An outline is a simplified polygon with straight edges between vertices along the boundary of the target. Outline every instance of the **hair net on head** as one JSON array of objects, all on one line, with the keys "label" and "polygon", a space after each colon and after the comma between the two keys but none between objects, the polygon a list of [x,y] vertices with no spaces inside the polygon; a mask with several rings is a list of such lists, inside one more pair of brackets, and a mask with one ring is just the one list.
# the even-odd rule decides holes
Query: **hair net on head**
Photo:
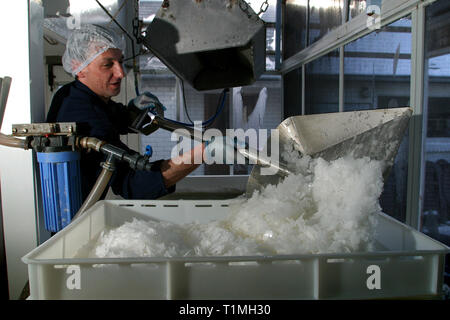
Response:
[{"label": "hair net on head", "polygon": [[74,29],[67,39],[66,48],[62,60],[63,68],[68,72],[75,76],[95,59],[99,55],[111,48],[116,48],[124,51],[124,46],[123,39],[118,36],[112,31],[107,30],[101,27],[94,25],[84,25],[79,28]]}]

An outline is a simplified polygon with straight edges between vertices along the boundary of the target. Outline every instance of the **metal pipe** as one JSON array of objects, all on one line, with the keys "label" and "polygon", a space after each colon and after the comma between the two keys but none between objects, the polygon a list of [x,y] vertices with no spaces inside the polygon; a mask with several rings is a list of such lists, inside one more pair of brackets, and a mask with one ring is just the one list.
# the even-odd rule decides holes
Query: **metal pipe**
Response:
[{"label": "metal pipe", "polygon": [[284,176],[287,176],[292,173],[292,172],[283,165],[280,163],[273,163],[270,158],[263,156],[256,151],[257,150],[253,150],[250,148],[244,148],[240,149],[235,149],[245,157],[256,162],[256,164],[257,164],[264,167],[270,167],[274,168],[280,172],[278,173]]},{"label": "metal pipe", "polygon": [[[159,127],[169,131],[173,131],[178,130],[177,133],[184,136],[188,137],[194,140],[196,140],[200,142],[204,142],[203,137],[203,131],[199,130],[196,130],[190,127],[185,126],[163,118],[157,115],[152,115],[154,114],[149,113],[149,115],[152,119],[151,123],[156,125]],[[186,135],[184,130],[188,131],[188,135],[187,133]]]},{"label": "metal pipe", "polygon": [[103,168],[99,176],[96,181],[96,182],[88,196],[76,214],[73,218],[73,221],[80,216],[88,209],[98,201],[102,195],[108,185],[113,173],[115,169],[114,163],[114,159],[112,156],[108,156],[108,158],[105,163],[101,164]]},{"label": "metal pipe", "polygon": [[151,166],[148,165],[148,161],[144,157],[137,155],[130,155],[122,149],[106,143],[105,141],[92,137],[82,137],[76,142],[77,147],[92,149],[98,152],[102,152],[108,156],[105,162],[101,164],[103,168],[93,187],[88,196],[72,220],[74,220],[80,216],[100,199],[108,185],[113,173],[115,170],[115,161],[126,161],[132,168],[136,168],[142,170],[150,170]]},{"label": "metal pipe", "polygon": [[91,137],[84,137],[78,140],[78,145],[83,148],[88,149],[92,149],[98,152],[101,152],[101,147],[107,143],[97,138]]},{"label": "metal pipe", "polygon": [[0,78],[0,128],[1,130],[3,118],[6,107],[7,100],[9,93],[11,83],[12,79],[11,77],[3,77],[5,78]]},{"label": "metal pipe", "polygon": [[[72,220],[74,220],[80,216],[88,209],[99,200],[102,195],[110,180],[115,169],[114,162],[115,161],[112,155],[109,155],[105,163],[101,163],[103,168],[88,196],[78,211],[75,215]],[[88,149],[92,149],[98,152],[101,152],[101,147],[106,144],[106,142],[94,137],[83,137],[78,139],[76,143],[78,147]]]},{"label": "metal pipe", "polygon": [[[187,131],[178,130],[177,133],[195,140],[202,142],[207,142],[203,138],[203,132],[180,124],[175,123],[171,121],[165,119],[157,115],[152,115],[150,112],[149,115],[152,119],[151,123],[156,125],[166,130],[172,131],[179,129],[183,129]],[[281,172],[281,174],[286,176],[292,173],[286,168],[286,167],[280,164],[275,164],[269,159],[258,154],[258,151],[251,148],[247,146],[246,148],[237,148],[237,146],[234,146],[235,151],[241,154],[246,158],[254,161],[259,165],[267,167],[271,167]]]},{"label": "metal pipe", "polygon": [[2,133],[0,133],[0,145],[4,145],[5,146],[18,148],[23,149],[28,149],[26,141],[21,139],[16,138],[12,136],[5,135]]}]

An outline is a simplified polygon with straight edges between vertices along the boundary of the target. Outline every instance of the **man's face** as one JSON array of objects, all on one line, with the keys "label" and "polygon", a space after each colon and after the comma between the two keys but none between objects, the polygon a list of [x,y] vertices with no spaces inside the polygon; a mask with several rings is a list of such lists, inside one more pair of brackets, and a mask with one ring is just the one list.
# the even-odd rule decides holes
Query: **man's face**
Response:
[{"label": "man's face", "polygon": [[78,79],[104,100],[106,101],[110,98],[119,94],[120,90],[121,81],[124,76],[124,71],[122,66],[123,60],[123,55],[121,49],[109,49],[97,57],[85,68],[78,73]]}]

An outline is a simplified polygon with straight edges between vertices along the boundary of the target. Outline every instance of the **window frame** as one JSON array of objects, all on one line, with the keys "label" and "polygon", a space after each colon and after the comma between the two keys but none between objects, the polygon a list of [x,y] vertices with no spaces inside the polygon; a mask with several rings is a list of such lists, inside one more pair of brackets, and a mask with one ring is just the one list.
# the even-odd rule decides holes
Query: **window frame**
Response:
[{"label": "window frame", "polygon": [[[424,79],[425,7],[438,0],[383,0],[380,15],[380,28],[407,16],[411,15],[411,32],[412,42],[411,55],[410,104],[413,110],[413,115],[410,121],[409,129],[408,180],[406,219],[405,223],[420,231],[421,212],[424,190],[424,180],[425,158],[424,149],[426,133],[422,129],[426,127],[424,113]],[[279,70],[283,75],[297,68],[301,68],[303,77],[302,86],[302,115],[305,115],[305,70],[304,66],[308,63],[317,59],[336,49],[340,49],[339,111],[344,112],[344,46],[373,32],[367,25],[368,16],[364,14],[359,14],[332,31],[310,46],[282,62]],[[348,12],[349,1],[345,1],[345,8],[344,12]]]}]

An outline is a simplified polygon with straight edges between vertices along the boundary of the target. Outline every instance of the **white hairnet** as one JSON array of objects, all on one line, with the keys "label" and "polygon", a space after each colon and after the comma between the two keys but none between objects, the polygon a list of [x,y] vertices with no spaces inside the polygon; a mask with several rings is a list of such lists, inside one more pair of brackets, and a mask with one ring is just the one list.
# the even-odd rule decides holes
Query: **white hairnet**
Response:
[{"label": "white hairnet", "polygon": [[67,40],[66,47],[62,60],[63,68],[68,72],[75,76],[95,59],[99,55],[111,48],[116,48],[124,51],[124,46],[123,39],[118,36],[113,32],[98,26],[86,24],[72,31]]}]

